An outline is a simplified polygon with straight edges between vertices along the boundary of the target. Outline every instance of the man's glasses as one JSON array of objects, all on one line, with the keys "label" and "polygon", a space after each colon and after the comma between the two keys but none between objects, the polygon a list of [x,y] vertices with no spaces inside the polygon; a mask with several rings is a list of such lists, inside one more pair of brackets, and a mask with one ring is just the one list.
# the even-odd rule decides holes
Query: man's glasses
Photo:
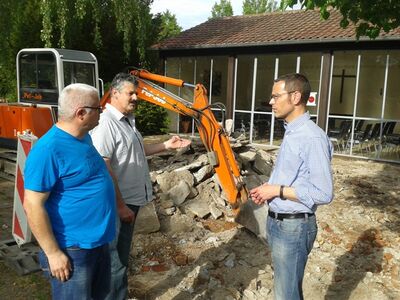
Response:
[{"label": "man's glasses", "polygon": [[83,106],[82,108],[90,109],[95,110],[96,110],[100,113],[102,112],[103,108],[100,106],[95,107],[91,106]]},{"label": "man's glasses", "polygon": [[287,91],[289,92],[285,92],[278,94],[272,94],[270,100],[274,100],[275,101],[281,97],[286,94],[290,94],[295,92],[297,91]]}]

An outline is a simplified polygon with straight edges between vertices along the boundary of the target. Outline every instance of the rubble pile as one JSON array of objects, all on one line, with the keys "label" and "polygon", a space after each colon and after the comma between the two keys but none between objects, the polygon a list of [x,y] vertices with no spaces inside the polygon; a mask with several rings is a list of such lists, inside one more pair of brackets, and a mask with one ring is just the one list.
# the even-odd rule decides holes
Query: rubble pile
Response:
[{"label": "rubble pile", "polygon": [[[208,161],[204,148],[200,143],[193,142],[192,148],[177,153],[173,152],[150,158],[151,177],[155,193],[155,200],[140,211],[136,225],[131,256],[129,281],[130,297],[138,299],[273,299],[273,273],[269,250],[264,241],[255,235],[263,236],[265,230],[257,216],[265,215],[267,207],[254,207],[250,200],[247,208],[254,215],[246,214],[245,227],[235,222],[233,214]],[[335,184],[335,199],[332,204],[320,207],[317,212],[319,232],[307,266],[304,282],[305,299],[400,299],[400,175],[400,166],[336,157],[333,161]],[[258,149],[239,139],[234,141],[233,148],[245,182],[250,189],[268,180],[277,151]]]}]

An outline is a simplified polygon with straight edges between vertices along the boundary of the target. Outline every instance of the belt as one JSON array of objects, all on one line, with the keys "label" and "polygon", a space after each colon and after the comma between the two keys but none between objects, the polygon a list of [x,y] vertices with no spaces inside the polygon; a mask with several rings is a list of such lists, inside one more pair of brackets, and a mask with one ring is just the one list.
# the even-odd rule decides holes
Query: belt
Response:
[{"label": "belt", "polygon": [[315,213],[296,213],[292,214],[286,213],[276,213],[272,211],[269,210],[268,213],[269,217],[283,221],[281,220],[286,219],[290,219],[307,218],[315,215],[313,214]]}]

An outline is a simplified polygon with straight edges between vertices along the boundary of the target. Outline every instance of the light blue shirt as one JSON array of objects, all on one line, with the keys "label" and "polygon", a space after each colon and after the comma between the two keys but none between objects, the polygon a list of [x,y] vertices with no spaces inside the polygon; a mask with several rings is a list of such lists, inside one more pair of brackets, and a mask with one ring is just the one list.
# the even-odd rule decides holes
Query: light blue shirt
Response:
[{"label": "light blue shirt", "polygon": [[293,187],[299,202],[295,202],[290,200],[283,200],[278,197],[274,198],[269,204],[270,210],[277,213],[286,213],[315,212],[318,205],[330,203],[333,199],[333,181],[331,165],[331,161],[333,153],[333,148],[331,143],[325,132],[312,121],[308,112],[289,123],[285,124],[285,134],[276,161],[275,167],[270,177],[269,184],[281,185]]}]

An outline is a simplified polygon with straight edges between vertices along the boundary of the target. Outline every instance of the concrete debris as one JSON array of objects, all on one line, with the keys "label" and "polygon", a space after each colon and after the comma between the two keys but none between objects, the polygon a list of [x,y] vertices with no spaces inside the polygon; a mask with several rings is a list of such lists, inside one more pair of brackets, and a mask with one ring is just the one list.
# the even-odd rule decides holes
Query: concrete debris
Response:
[{"label": "concrete debris", "polygon": [[160,228],[160,223],[155,209],[155,205],[154,202],[150,202],[145,206],[140,209],[136,220],[134,232],[137,233],[150,233],[158,231]]},{"label": "concrete debris", "polygon": [[168,194],[173,203],[177,206],[179,206],[184,202],[191,192],[191,188],[186,181],[183,180],[178,183],[178,185],[172,187],[168,192]]}]

